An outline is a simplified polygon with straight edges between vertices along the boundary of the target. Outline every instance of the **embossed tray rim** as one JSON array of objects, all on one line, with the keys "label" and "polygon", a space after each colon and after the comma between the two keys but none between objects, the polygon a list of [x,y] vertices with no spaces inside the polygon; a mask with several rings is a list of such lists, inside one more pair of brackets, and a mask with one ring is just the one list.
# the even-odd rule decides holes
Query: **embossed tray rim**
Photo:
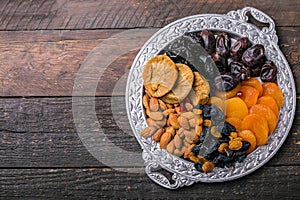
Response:
[{"label": "embossed tray rim", "polygon": [[[275,29],[275,24],[271,18],[261,11],[252,7],[246,7],[240,10],[232,11],[224,15],[218,14],[202,14],[185,17],[167,25],[154,34],[144,45],[136,57],[133,63],[128,77],[126,91],[126,102],[127,114],[132,129],[143,150],[143,158],[145,161],[145,170],[150,179],[162,186],[171,189],[190,185],[196,182],[222,182],[240,178],[258,169],[270,160],[276,153],[282,145],[286,138],[292,125],[296,106],[296,93],[294,79],[290,68],[278,45],[278,40]],[[150,138],[146,139],[140,136],[140,131],[147,126],[143,110],[142,101],[142,88],[143,82],[141,76],[145,62],[155,55],[167,44],[184,33],[204,29],[209,29],[215,31],[224,31],[237,36],[247,36],[253,44],[260,43],[264,45],[266,49],[266,56],[278,66],[278,84],[283,91],[285,99],[284,105],[281,109],[277,128],[273,134],[269,137],[268,144],[258,148],[253,152],[241,163],[236,163],[235,167],[214,169],[213,172],[206,174],[198,172],[194,169],[193,163],[182,159],[168,153]],[[264,27],[260,29],[254,25],[249,23],[247,15],[248,11],[258,21],[269,24],[269,27]],[[171,183],[169,179],[161,173],[154,170],[160,167],[173,174],[172,179],[174,183]]]}]

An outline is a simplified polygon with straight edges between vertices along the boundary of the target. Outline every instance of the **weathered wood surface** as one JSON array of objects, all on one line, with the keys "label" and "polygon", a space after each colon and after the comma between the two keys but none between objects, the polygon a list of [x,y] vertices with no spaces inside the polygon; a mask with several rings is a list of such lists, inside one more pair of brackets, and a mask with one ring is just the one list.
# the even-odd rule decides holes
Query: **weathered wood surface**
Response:
[{"label": "weathered wood surface", "polygon": [[[300,199],[299,171],[300,161],[300,111],[299,107],[300,91],[300,51],[299,47],[300,39],[300,1],[290,0],[268,1],[210,0],[206,1],[156,0],[147,1],[141,0],[100,1],[38,0],[27,1],[17,0],[2,0],[0,4],[0,173],[0,199],[102,199],[106,198],[181,199],[188,198],[221,199]],[[127,157],[118,154],[114,156],[94,157],[91,150],[100,150],[106,152],[112,148],[111,144],[122,150],[140,158],[141,149],[130,129],[126,115],[124,97],[127,74],[139,48],[132,49],[115,60],[104,72],[100,78],[91,78],[87,77],[87,81],[98,85],[95,93],[83,92],[81,98],[72,98],[75,79],[84,61],[94,48],[113,36],[127,30],[149,30],[156,29],[185,16],[202,13],[226,13],[231,10],[240,9],[246,6],[258,7],[274,19],[281,49],[292,69],[297,89],[297,110],[292,128],[282,147],[266,165],[243,178],[224,183],[205,184],[201,183],[174,191],[167,190],[153,183],[143,171],[143,163],[134,163],[126,166],[122,165]],[[87,145],[84,137],[88,137],[92,141]],[[76,118],[74,113],[82,113],[82,117]],[[95,113],[86,109],[94,107]],[[93,96],[97,96],[95,102],[91,102]],[[105,137],[98,134],[102,130]],[[82,136],[81,130],[87,130]],[[123,46],[130,46],[126,42]]]},{"label": "weathered wood surface", "polygon": [[[5,32],[0,32],[0,96],[72,96],[75,78],[80,67],[83,61],[95,47],[101,45],[101,41],[121,32],[117,30],[95,30],[79,31],[53,31]],[[117,59],[108,67],[104,71],[102,77],[92,78],[87,77],[88,82],[98,82],[98,87],[95,94],[90,94],[90,91],[84,90],[82,95],[111,96],[113,92],[119,95],[124,95],[125,91],[127,76],[126,74],[129,70],[138,50],[135,49],[123,55]],[[300,92],[300,59],[299,61],[300,53],[300,27],[279,27],[278,30],[280,47],[287,59],[293,72],[298,90]],[[101,62],[98,57],[92,58],[101,64]],[[99,63],[95,68],[102,66]],[[119,87],[114,87],[118,83]]]},{"label": "weathered wood surface", "polygon": [[300,26],[299,18],[300,2],[292,0],[280,0],[275,3],[272,1],[260,1],[256,0],[246,1],[233,0],[229,2],[224,0],[217,1],[213,0],[203,1],[194,0],[190,1],[172,0],[149,0],[151,1],[137,0],[122,1],[116,0],[92,1],[81,1],[77,0],[73,1],[63,0],[35,0],[31,1],[11,0],[3,0],[0,4],[0,30],[28,30],[51,29],[85,29],[108,28],[125,28],[148,27],[161,27],[180,18],[201,13],[218,13],[223,14],[236,9],[240,9],[247,6],[257,7],[273,18],[278,26]]},{"label": "weathered wood surface", "polygon": [[109,168],[96,169],[98,168],[74,169],[67,168],[61,169],[2,169],[0,172],[0,185],[7,190],[0,190],[0,198],[11,199],[21,198],[22,199],[30,199],[34,198],[41,199],[60,199],[64,198],[71,199],[156,199],[189,199],[193,198],[197,199],[201,198],[210,199],[235,199],[297,199],[299,196],[299,166],[263,167],[259,172],[255,172],[240,179],[225,183],[216,183],[212,184],[204,183],[200,183],[174,191],[170,191],[152,183],[145,173],[140,174],[132,173],[117,172]]}]

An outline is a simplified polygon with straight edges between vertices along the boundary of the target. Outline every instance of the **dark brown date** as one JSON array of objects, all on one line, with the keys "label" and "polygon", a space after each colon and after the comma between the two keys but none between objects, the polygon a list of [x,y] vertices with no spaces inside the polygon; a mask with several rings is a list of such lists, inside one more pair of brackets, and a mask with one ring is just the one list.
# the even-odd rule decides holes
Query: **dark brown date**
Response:
[{"label": "dark brown date", "polygon": [[249,79],[250,77],[250,68],[239,62],[234,61],[230,63],[230,70],[233,75],[237,78],[240,80],[238,81],[244,81]]},{"label": "dark brown date", "polygon": [[228,58],[228,57],[230,53],[231,42],[230,37],[227,33],[223,32],[219,34],[216,38],[216,52],[220,54],[222,56],[226,58]]},{"label": "dark brown date", "polygon": [[263,61],[264,57],[265,57],[264,53],[265,51],[264,46],[260,44],[257,44],[249,48],[243,53],[242,58],[242,62],[251,68],[252,67],[256,68],[257,67],[256,65]]},{"label": "dark brown date", "polygon": [[233,89],[238,85],[239,81],[237,78],[230,73],[227,72],[227,73],[222,74],[216,77],[214,81],[215,81],[216,88],[220,91],[229,91]]},{"label": "dark brown date", "polygon": [[212,54],[212,58],[216,65],[220,73],[222,73],[228,71],[229,71],[228,66],[228,62],[226,58],[219,53],[217,52]]},{"label": "dark brown date", "polygon": [[264,65],[262,67],[260,75],[261,80],[265,82],[272,82],[276,81],[277,68],[275,64],[271,61],[266,61]]},{"label": "dark brown date", "polygon": [[245,50],[251,46],[251,44],[248,38],[246,37],[242,37],[238,39],[237,40],[230,49],[230,54],[231,58],[235,61],[240,61],[241,58]]},{"label": "dark brown date", "polygon": [[214,35],[211,31],[204,29],[206,30],[201,31],[200,35],[201,35],[202,38],[204,43],[204,47],[205,49],[208,53],[209,54],[213,54],[211,53],[215,52],[216,41]]}]

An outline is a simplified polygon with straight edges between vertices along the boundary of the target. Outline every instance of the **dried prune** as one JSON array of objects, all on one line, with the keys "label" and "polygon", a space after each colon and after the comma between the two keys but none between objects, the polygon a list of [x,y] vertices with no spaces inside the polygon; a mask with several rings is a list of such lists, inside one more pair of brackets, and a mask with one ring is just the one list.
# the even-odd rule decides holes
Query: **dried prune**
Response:
[{"label": "dried prune", "polygon": [[251,68],[252,67],[257,67],[256,65],[263,61],[263,60],[265,56],[265,51],[264,46],[260,44],[257,44],[249,48],[243,53],[242,58],[242,62]]},{"label": "dried prune", "polygon": [[220,73],[226,72],[229,71],[228,65],[228,61],[224,56],[223,57],[220,53],[216,52],[212,54],[212,58],[216,65]]},{"label": "dried prune", "polygon": [[272,82],[276,81],[277,68],[275,64],[271,61],[266,61],[264,65],[263,65],[261,69],[260,76],[261,80],[265,82]]},{"label": "dried prune", "polygon": [[191,150],[194,154],[198,154],[200,150],[200,146],[198,145],[194,145],[196,146],[193,146],[192,150]]},{"label": "dried prune", "polygon": [[251,46],[251,44],[248,38],[246,37],[240,37],[242,38],[238,38],[237,40],[230,49],[230,54],[231,58],[235,61],[239,61],[241,58],[245,50]]},{"label": "dried prune", "polygon": [[230,73],[225,73],[218,76],[214,79],[215,83],[217,89],[221,91],[229,91],[233,89],[238,85],[239,81],[239,79],[238,79]]},{"label": "dried prune", "polygon": [[247,151],[249,148],[251,144],[250,143],[246,141],[242,141],[242,146],[241,150]]},{"label": "dried prune", "polygon": [[216,106],[212,104],[212,105],[209,106],[211,107],[210,112],[211,120],[213,124],[217,124],[224,121],[225,119],[224,113]]},{"label": "dried prune", "polygon": [[242,162],[247,156],[247,154],[245,150],[239,150],[241,151],[236,151],[234,154],[234,160],[238,162]]},{"label": "dried prune", "polygon": [[239,62],[234,61],[230,63],[230,70],[233,75],[239,79],[239,81],[244,81],[249,79],[250,77],[250,68]]},{"label": "dried prune", "polygon": [[198,162],[194,164],[195,169],[199,171],[199,172],[203,172],[202,167],[203,163],[199,162]]},{"label": "dried prune", "polygon": [[216,38],[216,52],[220,54],[222,57],[227,58],[228,58],[228,57],[230,53],[231,41],[230,37],[227,33],[223,32],[219,34]]},{"label": "dried prune", "polygon": [[222,134],[223,138],[225,135],[225,137],[229,136],[231,132],[236,132],[236,128],[229,123],[225,121],[217,125],[217,127],[218,131]]},{"label": "dried prune", "polygon": [[214,52],[215,52],[216,41],[214,35],[211,31],[204,29],[206,30],[201,31],[201,33],[200,34],[203,39],[204,43],[204,47],[207,52],[207,53],[212,54]]}]

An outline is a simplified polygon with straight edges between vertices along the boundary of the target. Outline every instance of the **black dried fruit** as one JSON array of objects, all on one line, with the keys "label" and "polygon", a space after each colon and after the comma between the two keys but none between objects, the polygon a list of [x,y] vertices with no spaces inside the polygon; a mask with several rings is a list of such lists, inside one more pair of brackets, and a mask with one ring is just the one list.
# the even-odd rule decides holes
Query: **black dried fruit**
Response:
[{"label": "black dried fruit", "polygon": [[230,54],[231,58],[235,61],[239,61],[241,58],[245,50],[251,46],[251,44],[248,38],[246,37],[242,37],[238,39],[237,40],[230,49]]},{"label": "black dried fruit", "polygon": [[234,61],[230,63],[230,70],[233,75],[237,78],[240,80],[238,81],[244,81],[249,79],[250,77],[250,68],[239,62],[235,61]]},{"label": "black dried fruit", "polygon": [[200,162],[198,162],[194,164],[195,169],[199,171],[199,172],[203,172],[202,167],[203,164]]},{"label": "black dried fruit", "polygon": [[241,150],[247,151],[250,147],[250,143],[246,141],[242,141],[243,144]]},{"label": "black dried fruit", "polygon": [[197,155],[198,154],[200,150],[200,146],[199,145],[195,145],[192,149],[191,151],[195,154]]},{"label": "black dried fruit", "polygon": [[238,85],[239,81],[237,78],[230,73],[225,73],[220,75],[215,78],[215,82],[216,88],[220,91],[229,91],[233,89]]},{"label": "black dried fruit", "polygon": [[236,128],[232,125],[229,123],[225,121],[217,125],[217,128],[219,132],[224,136],[222,137],[226,136],[225,137],[230,135],[230,132],[236,132]]},{"label": "black dried fruit", "polygon": [[250,76],[252,77],[256,77],[260,76],[261,72],[261,65],[259,65],[252,67],[250,70]]},{"label": "black dried fruit", "polygon": [[211,53],[215,52],[216,41],[214,35],[211,31],[204,29],[206,30],[201,31],[201,33],[200,34],[203,39],[204,43],[204,47],[208,54],[213,54]]},{"label": "black dried fruit", "polygon": [[219,34],[216,38],[216,52],[222,56],[222,57],[227,58],[228,58],[230,53],[231,41],[230,37],[227,33],[223,32]]},{"label": "black dried fruit", "polygon": [[260,44],[257,44],[249,48],[243,53],[242,58],[242,62],[251,68],[255,66],[256,69],[256,65],[263,61],[263,60],[265,56],[265,51],[264,46]]},{"label": "black dried fruit", "polygon": [[219,53],[217,52],[216,52],[212,54],[212,58],[216,65],[220,73],[226,72],[229,71],[228,64],[228,62],[226,58]]},{"label": "black dried fruit", "polygon": [[212,105],[209,106],[211,107],[210,112],[211,120],[213,124],[219,124],[219,123],[224,121],[225,119],[225,117],[223,111],[221,110],[216,106],[212,104]]},{"label": "black dried fruit", "polygon": [[263,65],[261,69],[260,76],[261,80],[265,82],[272,82],[276,81],[277,68],[275,64],[271,61],[266,61],[264,65]]},{"label": "black dried fruit", "polygon": [[245,150],[240,151],[242,150],[235,152],[234,156],[234,160],[238,162],[242,162],[247,156],[247,154]]}]

